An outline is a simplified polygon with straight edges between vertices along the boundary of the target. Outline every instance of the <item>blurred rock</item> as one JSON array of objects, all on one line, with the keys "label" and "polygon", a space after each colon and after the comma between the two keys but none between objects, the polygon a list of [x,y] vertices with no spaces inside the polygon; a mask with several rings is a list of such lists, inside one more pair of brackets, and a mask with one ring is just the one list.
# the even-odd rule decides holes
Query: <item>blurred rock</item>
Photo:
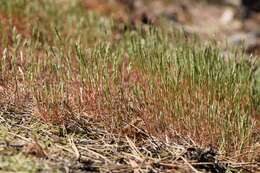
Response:
[{"label": "blurred rock", "polygon": [[229,5],[236,6],[240,6],[240,2],[241,4],[240,0],[224,0],[224,3]]},{"label": "blurred rock", "polygon": [[232,35],[229,39],[229,41],[233,44],[238,46],[240,45],[244,45],[246,49],[246,52],[250,54],[254,53],[255,54],[259,54],[260,52],[260,32],[250,32],[248,33],[239,33]]},{"label": "blurred rock", "polygon": [[193,15],[191,13],[190,6],[188,4],[184,3],[181,3],[177,4],[173,4],[164,9],[164,11],[162,13],[164,16],[173,21],[176,22],[184,24],[192,23],[193,19]]},{"label": "blurred rock", "polygon": [[229,8],[225,10],[222,15],[220,20],[222,24],[227,24],[234,20],[235,14],[234,9],[230,8]]},{"label": "blurred rock", "polygon": [[260,12],[260,1],[258,0],[241,0],[241,4],[244,9],[243,10],[242,18],[245,19],[249,18],[252,14],[252,13],[259,12]]}]

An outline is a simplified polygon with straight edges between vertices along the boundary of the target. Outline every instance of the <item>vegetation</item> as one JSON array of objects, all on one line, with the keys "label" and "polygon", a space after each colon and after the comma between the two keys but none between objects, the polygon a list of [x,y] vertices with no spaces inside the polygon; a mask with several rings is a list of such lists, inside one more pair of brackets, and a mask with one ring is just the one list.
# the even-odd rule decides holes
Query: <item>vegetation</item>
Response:
[{"label": "vegetation", "polygon": [[[72,120],[76,117],[91,117],[108,131],[123,136],[127,136],[137,142],[139,133],[132,129],[132,125],[164,141],[178,141],[180,135],[191,140],[199,146],[205,147],[211,145],[218,148],[223,157],[228,157],[235,161],[254,162],[259,162],[259,117],[257,113],[258,99],[254,89],[254,83],[253,68],[243,53],[239,50],[234,51],[229,57],[225,57],[218,45],[213,41],[206,44],[202,43],[194,36],[189,37],[180,31],[168,29],[170,24],[162,22],[160,27],[146,25],[134,26],[117,21],[86,10],[82,1],[47,1],[13,0],[11,1],[0,1],[0,49],[1,53],[0,66],[0,72],[1,110],[12,105],[8,112],[15,112],[25,110],[37,118],[41,125],[63,127],[60,129],[69,129]],[[14,159],[22,160],[21,166],[25,164],[34,165],[34,161],[18,152],[7,161],[0,156],[0,170],[9,170],[4,165],[13,163]],[[0,127],[0,140],[6,139],[4,132],[13,130],[4,123]],[[35,172],[38,168],[33,168],[24,172]],[[75,129],[71,133],[77,133]],[[18,169],[25,169],[18,166]]]}]

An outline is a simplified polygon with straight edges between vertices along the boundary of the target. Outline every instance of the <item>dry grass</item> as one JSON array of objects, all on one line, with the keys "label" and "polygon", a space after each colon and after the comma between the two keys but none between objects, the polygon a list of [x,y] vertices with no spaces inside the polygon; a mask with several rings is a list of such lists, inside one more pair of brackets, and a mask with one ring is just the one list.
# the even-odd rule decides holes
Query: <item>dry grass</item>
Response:
[{"label": "dry grass", "polygon": [[179,135],[178,141],[172,142],[167,141],[163,142],[150,135],[145,131],[131,124],[128,125],[137,131],[134,131],[139,134],[137,138],[131,138],[113,133],[110,133],[102,128],[103,123],[99,123],[89,115],[81,116],[76,114],[67,121],[68,125],[62,126],[53,125],[40,122],[36,117],[32,115],[31,108],[28,108],[28,103],[21,103],[19,109],[17,105],[7,104],[1,104],[0,147],[0,165],[1,171],[6,172],[63,172],[67,171],[76,172],[136,172],[178,172],[183,173],[204,171],[208,172],[221,171],[219,172],[231,171],[236,172],[243,171],[247,172],[259,170],[258,163],[250,162],[246,162],[238,163],[226,158],[222,155],[217,155],[216,150],[212,148],[201,149],[194,146],[195,144],[190,139],[186,139]]},{"label": "dry grass", "polygon": [[[90,114],[95,121],[95,125],[99,123],[106,128],[105,139],[110,139],[113,132],[120,135],[115,140],[126,135],[131,138],[124,138],[130,148],[133,155],[140,157],[140,151],[135,149],[135,145],[139,144],[142,137],[137,129],[141,129],[163,141],[177,142],[182,135],[193,140],[198,145],[204,147],[210,145],[217,147],[222,154],[231,158],[235,161],[248,162],[259,162],[259,128],[257,124],[258,116],[253,116],[257,110],[257,105],[252,76],[252,67],[241,52],[235,52],[228,62],[223,59],[221,52],[214,43],[207,45],[202,44],[195,39],[186,40],[184,34],[178,31],[155,28],[151,26],[141,26],[134,29],[125,24],[125,31],[117,22],[92,12],[87,12],[81,1],[61,2],[68,4],[63,6],[59,2],[43,1],[14,1],[0,1],[1,28],[2,37],[1,46],[2,54],[0,64],[0,79],[1,103],[13,103],[18,109],[21,102],[23,106],[28,103],[31,113],[47,124],[62,126],[67,130],[72,129],[71,120],[77,119],[77,123],[87,121]],[[127,165],[134,167],[141,164],[129,159]],[[83,131],[87,131],[87,126],[76,123],[76,127],[81,127]],[[96,156],[104,159],[111,160],[112,154],[108,156]],[[74,144],[70,140],[73,150],[77,150]],[[110,170],[109,163],[106,168],[101,168]],[[170,26],[165,23],[161,26]]]}]

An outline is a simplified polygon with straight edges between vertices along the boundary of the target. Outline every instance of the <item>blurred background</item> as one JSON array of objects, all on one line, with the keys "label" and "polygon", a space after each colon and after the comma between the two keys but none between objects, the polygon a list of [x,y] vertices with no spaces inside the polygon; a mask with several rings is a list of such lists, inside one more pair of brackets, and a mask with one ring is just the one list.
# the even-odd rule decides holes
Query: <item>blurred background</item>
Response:
[{"label": "blurred background", "polygon": [[249,54],[260,55],[260,0],[84,0],[84,4],[88,10],[94,11],[103,15],[110,16],[123,23],[128,23],[133,26],[140,24],[153,25],[160,27],[167,23],[167,27],[173,27],[178,28],[189,34],[194,34],[203,40],[211,40],[213,39],[221,43],[225,41],[231,44],[228,45],[242,46],[241,45],[245,46],[245,51]]}]

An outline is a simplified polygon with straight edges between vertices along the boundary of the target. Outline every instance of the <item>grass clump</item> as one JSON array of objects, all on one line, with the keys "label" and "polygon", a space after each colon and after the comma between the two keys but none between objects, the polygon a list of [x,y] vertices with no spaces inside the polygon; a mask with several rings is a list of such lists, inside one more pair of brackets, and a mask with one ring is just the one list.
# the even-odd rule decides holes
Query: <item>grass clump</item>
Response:
[{"label": "grass clump", "polygon": [[[29,99],[35,100],[34,113],[44,121],[66,125],[67,120],[75,113],[81,115],[87,114],[94,115],[97,120],[102,122],[109,130],[135,136],[131,131],[125,131],[126,124],[133,124],[139,128],[145,129],[154,135],[163,138],[176,139],[177,134],[189,137],[202,146],[211,144],[219,147],[224,153],[233,155],[237,159],[252,159],[252,154],[244,154],[249,150],[254,148],[260,137],[255,134],[259,130],[254,114],[253,93],[251,85],[252,69],[242,55],[236,54],[227,61],[223,58],[221,51],[213,42],[205,45],[196,40],[187,40],[183,34],[175,30],[166,31],[149,26],[132,29],[126,25],[125,30],[117,26],[119,23],[85,10],[81,1],[25,1],[1,1],[0,16],[6,19],[1,24],[2,36],[1,46],[2,54],[0,62],[1,86],[2,93],[14,100]],[[18,15],[22,20],[17,21]]]}]

